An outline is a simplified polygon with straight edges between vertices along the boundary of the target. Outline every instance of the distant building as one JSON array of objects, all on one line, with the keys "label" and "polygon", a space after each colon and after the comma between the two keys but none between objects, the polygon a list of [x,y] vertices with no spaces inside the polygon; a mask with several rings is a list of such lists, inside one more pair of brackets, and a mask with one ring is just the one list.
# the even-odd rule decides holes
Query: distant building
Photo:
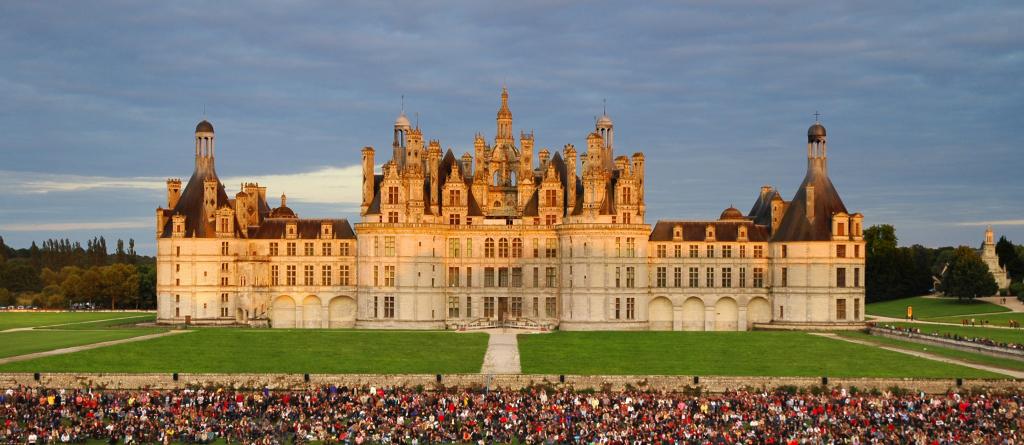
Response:
[{"label": "distant building", "polygon": [[985,232],[985,239],[980,254],[982,259],[988,267],[994,278],[999,289],[1006,289],[1009,287],[1010,279],[1005,267],[1000,267],[998,256],[995,249],[995,244],[994,233],[990,225]]},{"label": "distant building", "polygon": [[300,219],[282,197],[280,206],[271,209],[263,186],[245,183],[231,199],[214,170],[214,130],[207,120],[196,126],[195,171],[183,191],[180,179],[167,180],[168,206],[157,209],[158,275],[158,320],[163,323],[232,324],[318,328],[341,327],[437,329],[511,322],[569,330],[631,329],[743,331],[756,327],[788,329],[850,328],[861,325],[864,315],[864,250],[862,214],[848,212],[828,176],[826,130],[818,121],[808,129],[807,174],[792,200],[786,202],[772,186],[762,187],[749,213],[729,207],[716,220],[663,220],[652,227],[645,223],[645,155],[615,156],[614,122],[606,114],[596,121],[582,154],[571,144],[554,153],[542,147],[535,157],[534,134],[514,135],[507,90],[502,91],[494,141],[475,135],[472,152],[458,157],[435,140],[424,142],[423,133],[402,113],[394,123],[392,155],[377,173],[374,148],[364,147],[361,220],[354,228],[345,219]]}]

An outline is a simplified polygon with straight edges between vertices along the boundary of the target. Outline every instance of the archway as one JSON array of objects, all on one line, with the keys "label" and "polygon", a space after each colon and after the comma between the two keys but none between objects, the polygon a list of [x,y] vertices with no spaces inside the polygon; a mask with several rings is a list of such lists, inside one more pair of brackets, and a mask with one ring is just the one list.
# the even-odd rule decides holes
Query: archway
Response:
[{"label": "archway", "polygon": [[771,321],[771,308],[769,302],[764,297],[755,297],[748,302],[747,309],[747,329],[752,330],[755,323],[767,323]]},{"label": "archway", "polygon": [[329,304],[329,320],[330,328],[351,328],[355,326],[356,312],[356,303],[353,298],[346,296],[339,296],[332,299]]},{"label": "archway", "polygon": [[235,319],[236,317],[236,323],[243,323],[246,321],[244,313],[244,311],[241,307],[236,309],[236,314]]},{"label": "archway", "polygon": [[295,328],[295,302],[290,296],[280,296],[272,302],[272,327],[277,328]]},{"label": "archway", "polygon": [[697,297],[689,297],[684,303],[682,307],[682,329],[685,331],[705,331],[705,306],[703,300]]},{"label": "archway", "polygon": [[714,326],[716,331],[738,331],[738,306],[735,300],[729,297],[721,297],[715,304],[715,315]]},{"label": "archway", "polygon": [[649,330],[672,330],[673,318],[673,310],[671,301],[667,298],[663,297],[657,297],[649,302],[648,309]]},{"label": "archway", "polygon": [[322,328],[321,305],[320,298],[310,295],[303,300],[302,316],[303,328]]}]

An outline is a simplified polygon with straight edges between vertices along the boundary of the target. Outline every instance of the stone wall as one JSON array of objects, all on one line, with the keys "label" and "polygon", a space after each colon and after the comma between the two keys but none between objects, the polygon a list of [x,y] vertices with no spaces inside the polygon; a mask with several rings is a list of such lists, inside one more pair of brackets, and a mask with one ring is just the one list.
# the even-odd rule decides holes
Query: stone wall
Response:
[{"label": "stone wall", "polygon": [[[301,389],[306,387],[333,384],[339,386],[396,386],[434,388],[438,386],[459,387],[488,387],[494,389],[519,389],[535,385],[567,386],[579,390],[621,389],[630,388],[660,390],[680,390],[697,387],[703,391],[715,393],[738,388],[772,389],[783,386],[806,388],[822,386],[822,377],[639,376],[593,376],[565,375],[563,384],[559,375],[499,375],[461,374],[441,375],[439,384],[437,375],[321,374],[310,374],[307,381],[304,374],[178,374],[176,381],[172,374],[62,373],[41,373],[37,381],[33,373],[2,373],[0,377],[0,388],[23,385],[57,388],[162,389],[204,386],[219,386],[256,389],[266,387],[273,390]],[[864,390],[878,389],[883,391],[893,387],[930,393],[941,393],[958,388],[957,379],[835,378],[828,378],[827,387],[854,387]],[[963,379],[959,388],[964,389],[1021,389],[1020,381],[1009,379],[999,380]]]}]

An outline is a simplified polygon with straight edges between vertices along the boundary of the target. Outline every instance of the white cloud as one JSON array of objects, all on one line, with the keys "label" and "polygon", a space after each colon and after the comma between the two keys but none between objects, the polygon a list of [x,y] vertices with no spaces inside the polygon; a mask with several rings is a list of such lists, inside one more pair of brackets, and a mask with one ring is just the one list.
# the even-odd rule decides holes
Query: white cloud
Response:
[{"label": "white cloud", "polygon": [[111,230],[134,229],[154,227],[155,219],[146,219],[135,218],[126,220],[108,221],[78,222],[42,223],[22,223],[0,224],[0,230],[12,232],[41,232],[64,231],[93,230]]},{"label": "white cloud", "polygon": [[44,194],[54,192],[76,192],[103,189],[130,189],[159,190],[165,187],[164,179],[147,177],[129,177],[123,178],[100,176],[66,175],[43,173],[11,171],[0,171],[0,187],[10,193],[33,194]]},{"label": "white cloud", "polygon": [[978,226],[1024,226],[1024,219],[1015,219],[1011,220],[996,220],[986,221],[964,222],[957,223],[954,225],[961,226],[971,226],[969,227]]}]

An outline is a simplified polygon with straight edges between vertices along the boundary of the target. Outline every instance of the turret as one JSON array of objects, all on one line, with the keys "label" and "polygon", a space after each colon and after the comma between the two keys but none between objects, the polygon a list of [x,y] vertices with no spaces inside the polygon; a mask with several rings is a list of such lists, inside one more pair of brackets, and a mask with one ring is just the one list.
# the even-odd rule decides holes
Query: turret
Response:
[{"label": "turret", "polygon": [[483,134],[477,132],[474,137],[474,156],[475,162],[474,175],[484,170],[484,167],[488,161],[485,159],[486,143]]},{"label": "turret", "polygon": [[462,155],[461,160],[463,169],[466,175],[472,178],[473,174],[473,167],[472,163],[473,159],[470,153],[467,152]]},{"label": "turret", "polygon": [[808,130],[808,169],[820,168],[823,172],[827,172],[827,144],[826,129],[817,119]]},{"label": "turret", "polygon": [[[637,183],[637,196],[636,194],[637,203],[642,206],[644,205],[644,197],[645,161],[645,155],[641,152],[637,152],[632,155],[633,175],[636,179]],[[641,213],[644,211],[641,208]]]},{"label": "turret", "polygon": [[497,114],[497,131],[495,139],[495,146],[510,145],[514,144],[512,129],[512,114],[508,105],[508,91],[503,87],[501,95],[501,104]]},{"label": "turret", "polygon": [[519,169],[518,176],[522,178],[533,175],[533,168],[532,163],[534,144],[534,138],[533,131],[529,133],[521,133],[520,140],[520,150]]},{"label": "turret", "polygon": [[405,162],[407,138],[409,132],[411,128],[410,122],[404,112],[404,99],[403,102],[403,107],[401,112],[394,123],[393,138],[393,160],[400,166],[404,166]]},{"label": "turret", "polygon": [[211,166],[212,168],[214,158],[215,138],[214,129],[211,123],[206,120],[202,120],[196,127],[195,134],[195,148],[196,164],[197,168],[202,165]]},{"label": "turret", "polygon": [[604,152],[603,141],[600,135],[596,132],[591,132],[587,138],[587,157],[588,169],[592,170],[596,170],[606,166],[610,169],[611,160],[604,159]]},{"label": "turret", "polygon": [[175,208],[180,198],[181,192],[181,185],[182,181],[178,178],[172,178],[166,180],[167,190],[167,200],[168,204],[167,207],[171,209]]}]

